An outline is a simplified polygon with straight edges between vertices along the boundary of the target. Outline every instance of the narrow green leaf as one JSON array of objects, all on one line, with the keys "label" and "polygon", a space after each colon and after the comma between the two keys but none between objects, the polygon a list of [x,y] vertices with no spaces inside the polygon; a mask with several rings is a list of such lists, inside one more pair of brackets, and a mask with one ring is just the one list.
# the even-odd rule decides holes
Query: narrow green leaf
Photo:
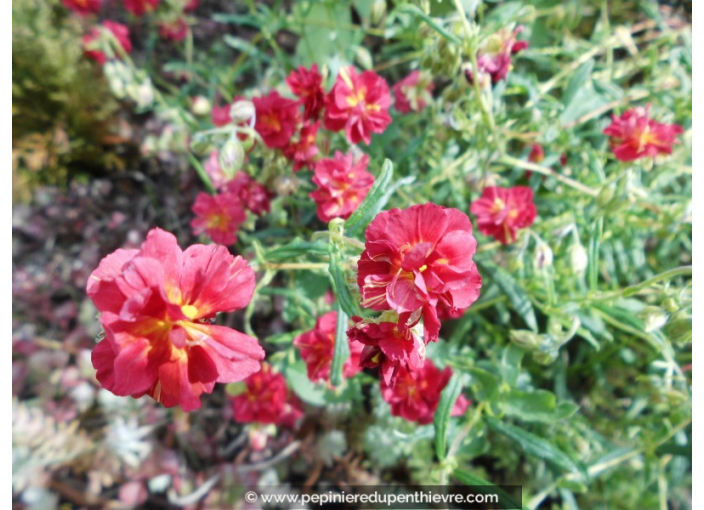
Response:
[{"label": "narrow green leaf", "polygon": [[538,331],[537,322],[532,304],[527,294],[515,279],[506,271],[492,262],[488,261],[477,261],[477,263],[484,272],[487,272],[496,283],[507,296],[513,308],[523,319],[528,327],[534,331]]},{"label": "narrow green leaf", "polygon": [[348,315],[342,309],[338,301],[337,312],[337,317],[335,343],[332,364],[331,363],[330,380],[332,385],[337,386],[341,384],[343,379],[343,366],[349,355],[349,350],[346,332],[348,325]]},{"label": "narrow green leaf", "polygon": [[546,460],[557,467],[566,471],[581,473],[582,471],[576,463],[566,454],[548,441],[524,430],[490,417],[485,417],[485,421],[492,430],[501,434],[518,443],[527,454]]},{"label": "narrow green leaf", "polygon": [[[521,509],[523,508],[522,504],[514,499],[506,492],[496,485],[489,482],[484,479],[473,474],[465,470],[459,468],[454,470],[453,475],[457,480],[463,484],[476,487],[477,492],[488,494],[497,494],[500,499],[500,504],[501,508],[508,508]],[[479,487],[484,486],[488,488],[484,491]]]},{"label": "narrow green leaf", "polygon": [[334,243],[330,243],[329,248],[330,263],[329,264],[329,271],[332,278],[335,296],[343,311],[349,316],[357,316],[362,315],[359,304],[354,301],[350,293],[344,274],[340,259],[339,247]]},{"label": "narrow green leaf", "polygon": [[452,409],[460,393],[462,386],[458,375],[454,374],[443,391],[441,397],[440,401],[434,416],[435,439],[436,455],[441,462],[445,459],[447,451],[447,431]]},{"label": "narrow green leaf", "polygon": [[326,243],[318,241],[305,241],[299,238],[295,238],[290,242],[267,252],[265,256],[266,260],[270,262],[288,261],[293,258],[300,256],[308,256],[312,255],[319,256],[324,256],[328,255],[328,247]]},{"label": "narrow green leaf", "polygon": [[524,391],[515,389],[502,396],[502,401],[506,414],[526,422],[533,422],[552,423],[558,420],[569,417],[578,410],[578,406],[570,402],[565,402],[557,404],[555,395],[549,391],[543,390]]},{"label": "narrow green leaf", "polygon": [[411,14],[422,19],[442,36],[448,40],[455,44],[460,44],[461,41],[453,34],[446,29],[435,19],[431,17],[415,5],[409,4],[405,4],[396,9],[400,12]]}]

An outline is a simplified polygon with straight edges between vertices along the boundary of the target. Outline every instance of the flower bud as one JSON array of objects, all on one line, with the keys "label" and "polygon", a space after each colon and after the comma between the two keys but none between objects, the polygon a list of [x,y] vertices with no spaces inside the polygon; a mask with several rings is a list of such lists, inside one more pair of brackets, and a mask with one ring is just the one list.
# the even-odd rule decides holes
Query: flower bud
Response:
[{"label": "flower bud", "polygon": [[242,166],[245,157],[245,153],[241,143],[235,138],[230,138],[221,149],[219,152],[219,163],[223,173],[228,180],[234,178],[235,174]]},{"label": "flower bud", "polygon": [[525,349],[532,350],[537,348],[542,342],[539,334],[533,332],[529,330],[511,330],[509,333],[510,340],[517,344],[519,346]]},{"label": "flower bud", "polygon": [[154,91],[150,80],[146,79],[138,86],[136,92],[136,96],[131,98],[137,103],[138,107],[143,108],[150,106],[154,100]]},{"label": "flower bud", "polygon": [[380,23],[385,15],[387,10],[386,0],[373,0],[370,16],[370,21],[372,25],[376,25]]},{"label": "flower bud", "polygon": [[195,115],[200,116],[204,116],[209,114],[211,110],[211,103],[206,97],[202,96],[196,96],[191,99],[191,110]]},{"label": "flower bud", "polygon": [[207,136],[206,136],[201,133],[197,133],[193,135],[190,143],[190,147],[193,152],[199,155],[204,155],[210,153],[212,150],[212,144]]},{"label": "flower bud", "polygon": [[587,267],[588,263],[588,256],[585,248],[579,243],[574,243],[569,249],[570,264],[573,272],[578,275],[583,274]]},{"label": "flower bud", "polygon": [[667,321],[668,315],[661,308],[654,306],[647,306],[638,314],[644,321],[644,330],[646,333],[650,333],[661,328]]},{"label": "flower bud", "polygon": [[274,187],[278,195],[285,196],[291,195],[297,192],[300,186],[300,181],[296,176],[290,175],[284,175],[277,177],[274,183]]},{"label": "flower bud", "polygon": [[533,264],[536,271],[542,271],[552,266],[553,258],[553,253],[550,247],[546,243],[542,242],[535,249]]},{"label": "flower bud", "polygon": [[668,312],[673,313],[679,311],[679,306],[676,301],[672,297],[668,297],[663,301],[662,305],[664,309]]},{"label": "flower bud", "polygon": [[255,114],[255,108],[252,102],[248,100],[239,100],[232,104],[230,111],[230,117],[233,123],[237,124],[246,123],[253,125],[253,121]]}]

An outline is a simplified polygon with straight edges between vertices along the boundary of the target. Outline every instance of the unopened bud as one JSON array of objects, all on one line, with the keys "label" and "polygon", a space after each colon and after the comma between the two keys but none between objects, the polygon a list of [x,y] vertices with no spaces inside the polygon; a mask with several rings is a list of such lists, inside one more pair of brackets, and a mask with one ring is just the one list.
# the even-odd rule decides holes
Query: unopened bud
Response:
[{"label": "unopened bud", "polygon": [[672,297],[668,297],[663,301],[662,305],[664,309],[668,312],[673,313],[679,311],[679,306],[676,301]]},{"label": "unopened bud", "polygon": [[255,114],[255,108],[252,102],[248,100],[239,100],[232,104],[230,111],[230,117],[233,123],[238,124],[247,123],[251,124]]},{"label": "unopened bud", "polygon": [[519,346],[525,349],[532,350],[538,348],[542,341],[539,334],[529,330],[510,330],[509,335],[510,339]]},{"label": "unopened bud", "polygon": [[609,186],[604,186],[600,191],[597,197],[596,201],[598,206],[602,208],[606,207],[613,199],[615,194],[613,188]]},{"label": "unopened bud", "polygon": [[570,264],[573,272],[578,275],[584,273],[587,267],[588,263],[588,257],[586,249],[579,243],[574,243],[569,249]]},{"label": "unopened bud", "polygon": [[242,166],[245,157],[245,153],[241,143],[235,138],[230,138],[221,149],[219,152],[219,163],[222,171],[228,180],[234,178],[235,174]]},{"label": "unopened bud", "polygon": [[291,195],[297,192],[300,186],[300,181],[296,176],[290,175],[284,175],[277,178],[274,183],[274,187],[278,195],[285,196]]},{"label": "unopened bud", "polygon": [[154,99],[154,91],[150,80],[146,79],[138,86],[136,91],[136,95],[132,97],[140,108],[144,108],[149,106],[153,103]]},{"label": "unopened bud", "polygon": [[196,96],[191,99],[191,110],[195,115],[200,116],[204,116],[209,114],[211,110],[211,104],[209,100],[203,96]]},{"label": "unopened bud", "polygon": [[376,25],[380,23],[385,15],[387,10],[386,0],[374,0],[371,8],[370,19],[372,25]]},{"label": "unopened bud", "polygon": [[661,308],[654,306],[646,306],[639,314],[644,321],[644,330],[646,333],[650,333],[661,328],[667,321],[668,315]]},{"label": "unopened bud", "polygon": [[210,153],[212,149],[212,144],[207,136],[206,136],[201,133],[196,133],[192,138],[190,143],[190,147],[193,152],[199,155],[204,155]]},{"label": "unopened bud", "polygon": [[553,253],[550,247],[546,243],[542,242],[536,247],[533,260],[534,266],[535,271],[542,271],[548,268],[552,265],[553,259]]}]

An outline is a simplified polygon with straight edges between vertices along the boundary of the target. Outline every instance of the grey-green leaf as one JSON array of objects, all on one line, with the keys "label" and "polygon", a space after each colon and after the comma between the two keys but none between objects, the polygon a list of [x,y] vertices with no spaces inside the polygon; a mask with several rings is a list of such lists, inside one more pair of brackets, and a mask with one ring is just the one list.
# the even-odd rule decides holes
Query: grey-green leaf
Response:
[{"label": "grey-green leaf", "polygon": [[462,386],[458,375],[454,374],[443,391],[441,397],[440,402],[434,416],[435,440],[436,453],[437,457],[440,461],[444,460],[447,452],[447,431],[452,409],[460,393]]}]

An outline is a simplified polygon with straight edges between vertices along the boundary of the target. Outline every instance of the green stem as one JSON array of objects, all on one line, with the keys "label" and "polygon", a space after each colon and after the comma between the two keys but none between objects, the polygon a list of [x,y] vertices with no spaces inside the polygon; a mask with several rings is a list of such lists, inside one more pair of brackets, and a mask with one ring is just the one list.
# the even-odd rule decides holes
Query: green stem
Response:
[{"label": "green stem", "polygon": [[516,167],[549,176],[554,178],[560,182],[593,197],[598,196],[599,191],[561,174],[555,171],[550,168],[526,161],[507,155],[502,155],[497,160],[497,162],[509,166]]}]

